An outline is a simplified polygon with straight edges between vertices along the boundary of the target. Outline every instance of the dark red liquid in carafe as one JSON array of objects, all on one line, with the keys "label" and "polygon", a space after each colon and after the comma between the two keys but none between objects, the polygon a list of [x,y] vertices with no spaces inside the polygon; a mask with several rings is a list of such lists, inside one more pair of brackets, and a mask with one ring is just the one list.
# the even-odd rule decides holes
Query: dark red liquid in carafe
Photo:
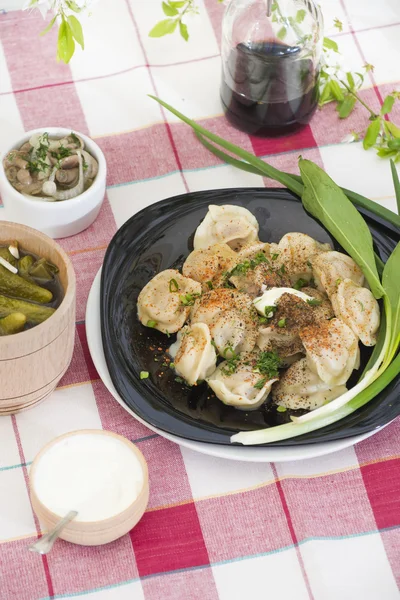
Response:
[{"label": "dark red liquid in carafe", "polygon": [[298,57],[301,49],[274,42],[258,42],[250,45],[240,44],[231,51],[226,64],[221,87],[221,97],[226,117],[235,127],[253,135],[268,136],[280,135],[292,132],[310,121],[317,107],[318,101],[318,73],[311,59]]}]

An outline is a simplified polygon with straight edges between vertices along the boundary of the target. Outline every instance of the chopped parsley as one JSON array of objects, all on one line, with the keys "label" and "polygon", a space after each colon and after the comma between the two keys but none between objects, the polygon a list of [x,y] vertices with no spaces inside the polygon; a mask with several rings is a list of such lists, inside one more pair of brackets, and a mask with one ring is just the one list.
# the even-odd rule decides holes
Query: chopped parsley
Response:
[{"label": "chopped parsley", "polygon": [[146,325],[148,326],[146,327],[155,328],[157,326],[157,322],[153,320],[148,320]]},{"label": "chopped parsley", "polygon": [[198,297],[202,294],[196,293],[192,294],[188,293],[187,294],[181,295],[179,297],[182,305],[187,306],[193,306],[197,297]]},{"label": "chopped parsley", "polygon": [[213,290],[214,287],[212,281],[207,281],[206,284],[209,289],[209,290]]},{"label": "chopped parsley", "polygon": [[322,304],[322,301],[318,299],[314,298],[310,299],[307,299],[307,304],[309,304],[311,306],[318,306]]},{"label": "chopped parsley", "polygon": [[263,351],[265,352],[260,352],[255,366],[255,370],[261,374],[266,376],[270,379],[278,376],[278,370],[281,366],[281,360],[276,352]]},{"label": "chopped parsley", "polygon": [[278,326],[279,328],[283,328],[286,327],[286,318],[284,317],[285,318],[281,318],[278,322]]},{"label": "chopped parsley", "polygon": [[253,387],[260,390],[264,387],[265,383],[268,381],[268,377],[263,377],[265,378],[261,378]]},{"label": "chopped parsley", "polygon": [[79,145],[80,147],[80,141],[78,137],[75,133],[71,131],[70,136],[72,140],[74,143]]},{"label": "chopped parsley", "polygon": [[143,379],[147,379],[149,376],[149,372],[147,371],[141,371],[140,373],[140,377],[141,381]]},{"label": "chopped parsley", "polygon": [[263,316],[259,316],[258,319],[260,324],[268,322],[268,318]]},{"label": "chopped parsley", "polygon": [[184,383],[186,383],[184,379],[180,377],[175,377],[175,381],[178,383],[186,384]]},{"label": "chopped parsley", "polygon": [[50,153],[52,157],[60,161],[62,159],[72,155],[72,153],[70,149],[66,148],[62,145],[58,148],[57,152],[55,151],[51,151]]},{"label": "chopped parsley", "polygon": [[309,268],[312,269],[312,263],[308,260],[307,259],[307,263],[306,263]]},{"label": "chopped parsley", "polygon": [[177,279],[171,279],[169,282],[169,291],[171,292],[175,292],[179,291],[179,286],[176,280]]},{"label": "chopped parsley", "polygon": [[286,273],[285,265],[283,264],[282,264],[279,270],[279,272],[282,276],[283,275]]},{"label": "chopped parsley", "polygon": [[294,289],[299,290],[307,285],[308,282],[305,280],[301,278],[299,278],[293,286]]},{"label": "chopped parsley", "polygon": [[274,262],[279,256],[279,253],[275,253],[273,254],[272,254],[271,258]]}]

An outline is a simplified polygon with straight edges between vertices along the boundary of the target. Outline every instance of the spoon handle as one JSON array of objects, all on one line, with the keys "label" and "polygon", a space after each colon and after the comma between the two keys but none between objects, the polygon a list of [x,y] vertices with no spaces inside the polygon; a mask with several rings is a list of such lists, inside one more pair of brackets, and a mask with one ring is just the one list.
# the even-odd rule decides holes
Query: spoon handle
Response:
[{"label": "spoon handle", "polygon": [[78,512],[76,511],[70,511],[64,518],[59,521],[53,529],[46,534],[41,537],[38,541],[28,547],[29,550],[43,555],[49,553],[52,548],[54,543],[59,536],[62,529],[72,520],[77,516]]}]

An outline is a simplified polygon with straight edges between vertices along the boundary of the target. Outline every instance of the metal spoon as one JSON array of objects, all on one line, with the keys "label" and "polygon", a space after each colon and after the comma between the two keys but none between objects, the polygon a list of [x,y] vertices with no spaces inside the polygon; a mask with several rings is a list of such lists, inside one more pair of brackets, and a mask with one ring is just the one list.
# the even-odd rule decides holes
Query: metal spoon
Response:
[{"label": "metal spoon", "polygon": [[61,531],[65,526],[77,516],[78,512],[76,511],[70,511],[64,518],[60,520],[52,530],[43,536],[36,542],[28,547],[29,550],[43,555],[50,552],[56,539],[58,538]]}]

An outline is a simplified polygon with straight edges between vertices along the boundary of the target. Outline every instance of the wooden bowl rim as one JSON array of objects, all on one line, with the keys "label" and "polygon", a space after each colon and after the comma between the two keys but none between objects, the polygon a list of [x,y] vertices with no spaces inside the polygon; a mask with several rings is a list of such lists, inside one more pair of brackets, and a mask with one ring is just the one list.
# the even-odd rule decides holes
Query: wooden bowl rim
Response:
[{"label": "wooden bowl rim", "polygon": [[[65,438],[83,434],[106,435],[114,438],[122,442],[132,450],[138,458],[143,470],[143,481],[142,486],[135,500],[125,509],[109,518],[95,521],[70,521],[69,526],[75,525],[74,529],[79,530],[82,525],[83,530],[87,526],[92,528],[97,524],[101,524],[105,529],[112,528],[115,520],[122,518],[123,523],[128,518],[133,508],[139,502],[149,486],[148,465],[142,453],[133,442],[124,437],[109,430],[97,429],[81,429],[66,433],[53,439],[44,446],[35,457],[29,471],[29,486],[31,495],[38,506],[40,511],[57,521],[61,520],[64,515],[58,515],[51,510],[39,499],[34,487],[34,479],[37,466],[42,456],[54,445]],[[116,528],[119,523],[115,523]]]},{"label": "wooden bowl rim", "polygon": [[5,237],[3,240],[3,230],[7,235],[7,229],[18,228],[22,231],[40,240],[59,254],[66,267],[67,277],[68,281],[63,300],[53,315],[52,315],[45,321],[25,331],[7,336],[0,337],[0,350],[11,344],[11,340],[18,339],[18,341],[25,341],[28,345],[39,333],[53,322],[55,317],[62,318],[69,309],[71,302],[74,298],[76,289],[76,278],[74,269],[71,260],[61,246],[51,238],[37,230],[28,226],[8,221],[0,221],[1,232],[0,235],[0,245],[14,240],[15,234],[12,239]]}]

